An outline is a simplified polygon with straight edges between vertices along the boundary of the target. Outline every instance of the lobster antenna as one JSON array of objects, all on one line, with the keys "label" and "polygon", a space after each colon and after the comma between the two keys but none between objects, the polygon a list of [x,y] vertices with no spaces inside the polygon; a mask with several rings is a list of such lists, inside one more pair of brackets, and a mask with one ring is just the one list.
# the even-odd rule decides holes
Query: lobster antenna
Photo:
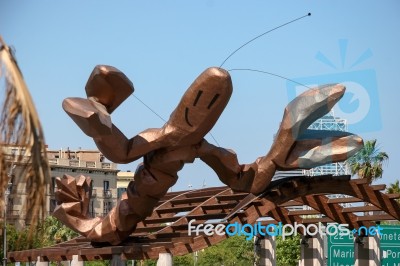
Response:
[{"label": "lobster antenna", "polygon": [[228,72],[237,71],[245,71],[256,72],[264,74],[266,74],[280,78],[291,82],[301,86],[305,87],[309,89],[311,89],[312,88],[306,85],[301,83],[294,80],[281,75],[270,72],[264,71],[263,70],[251,69],[248,68],[244,69],[240,68],[242,69],[231,69],[227,70]]},{"label": "lobster antenna", "polygon": [[263,36],[267,34],[280,28],[295,22],[309,16],[311,16],[311,13],[309,13],[305,15],[290,21],[280,25],[259,35],[248,41],[235,50],[224,60],[220,66],[221,68],[225,63],[225,62],[237,52],[244,47],[250,43]]}]

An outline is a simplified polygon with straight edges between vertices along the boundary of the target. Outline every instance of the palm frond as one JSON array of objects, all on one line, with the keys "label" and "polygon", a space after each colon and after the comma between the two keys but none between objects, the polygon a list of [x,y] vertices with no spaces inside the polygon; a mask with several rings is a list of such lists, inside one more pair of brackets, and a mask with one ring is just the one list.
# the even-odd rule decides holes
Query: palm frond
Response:
[{"label": "palm frond", "polygon": [[387,153],[380,151],[380,148],[376,145],[377,141],[376,139],[364,142],[364,147],[360,150],[353,156],[347,161],[350,166],[351,172],[353,175],[357,174],[361,178],[367,179],[369,183],[377,179],[382,177],[383,173],[383,164],[388,161],[389,157]]},{"label": "palm frond", "polygon": [[[9,47],[5,44],[0,35],[0,94],[4,89],[4,101],[0,109],[0,144],[2,147],[0,150],[0,198],[2,202],[1,208],[4,208],[4,195],[11,174],[9,174],[11,165],[19,165],[23,168],[22,175],[15,181],[27,183],[27,191],[26,214],[32,224],[36,224],[39,218],[43,217],[44,213],[46,186],[49,180],[50,174],[46,151],[44,136],[37,112],[21,72],[13,55]],[[8,145],[16,146],[25,149],[27,156],[7,156],[5,149]]]},{"label": "palm frond", "polygon": [[395,183],[390,184],[390,185],[386,190],[386,192],[391,194],[396,193],[400,193],[400,181],[398,180],[396,180]]}]

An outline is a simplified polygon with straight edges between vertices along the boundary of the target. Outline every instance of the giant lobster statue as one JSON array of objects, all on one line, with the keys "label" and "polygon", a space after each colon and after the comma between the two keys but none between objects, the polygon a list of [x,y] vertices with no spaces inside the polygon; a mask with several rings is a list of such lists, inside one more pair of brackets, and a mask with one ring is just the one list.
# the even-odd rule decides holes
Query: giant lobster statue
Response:
[{"label": "giant lobster statue", "polygon": [[361,138],[348,132],[311,130],[307,128],[317,119],[328,113],[344,94],[346,88],[339,84],[321,86],[307,91],[297,97],[285,107],[281,124],[271,148],[265,155],[248,164],[240,164],[235,153],[231,150],[215,146],[207,142],[204,137],[213,127],[228,103],[233,90],[230,75],[226,70],[216,67],[208,68],[196,78],[186,92],[166,123],[160,128],[147,129],[129,139],[112,123],[110,115],[134,90],[132,83],[123,73],[114,67],[102,65],[95,67],[87,82],[86,89],[87,99],[79,98],[66,98],[63,103],[63,108],[85,134],[92,137],[100,151],[110,160],[117,163],[129,163],[143,157],[143,163],[137,168],[134,179],[116,206],[103,218],[87,218],[90,195],[90,178],[82,176],[75,178],[67,176],[57,180],[58,185],[57,198],[59,204],[53,215],[71,228],[95,242],[107,242],[115,245],[127,238],[135,229],[137,224],[151,214],[158,202],[177,180],[179,172],[186,163],[191,163],[198,157],[214,170],[222,182],[234,190],[259,194],[267,188],[276,170],[307,169],[328,163],[343,161],[358,151],[364,145]]}]

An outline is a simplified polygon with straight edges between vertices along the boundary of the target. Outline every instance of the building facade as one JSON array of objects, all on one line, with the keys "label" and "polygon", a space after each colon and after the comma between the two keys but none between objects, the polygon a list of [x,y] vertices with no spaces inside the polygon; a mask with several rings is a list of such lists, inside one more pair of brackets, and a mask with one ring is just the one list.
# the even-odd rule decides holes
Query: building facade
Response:
[{"label": "building facade", "polygon": [[134,178],[134,173],[129,171],[125,172],[121,172],[123,171],[117,173],[117,195],[118,199],[121,198],[122,194],[126,191],[130,181],[132,181]]},{"label": "building facade", "polygon": [[[92,197],[89,204],[89,215],[92,217],[103,216],[109,212],[117,203],[117,172],[118,174],[117,164],[106,161],[105,157],[97,150],[68,150],[52,150],[48,149],[47,152],[51,173],[50,178],[47,183],[46,196],[46,215],[50,215],[54,210],[57,205],[55,197],[55,192],[57,191],[56,178],[65,175],[69,175],[75,177],[81,175],[90,177],[92,181]],[[24,227],[28,221],[26,214],[27,184],[23,180],[19,180],[19,177],[23,176],[24,162],[28,159],[23,159],[20,163],[10,162],[10,188],[7,203],[7,222],[15,225],[18,227]],[[9,146],[4,148],[8,154],[20,155],[25,158],[31,155],[25,153],[23,147]]]},{"label": "building facade", "polygon": [[48,150],[47,154],[51,170],[51,178],[49,186],[48,205],[49,214],[53,212],[57,204],[53,193],[57,190],[55,179],[64,175],[77,176],[82,175],[90,177],[92,180],[92,196],[89,207],[89,213],[90,217],[103,216],[106,214],[116,205],[117,199],[117,174],[119,170],[117,170],[117,164],[111,162],[107,162],[104,156],[97,150],[68,150],[70,149],[64,150]]}]

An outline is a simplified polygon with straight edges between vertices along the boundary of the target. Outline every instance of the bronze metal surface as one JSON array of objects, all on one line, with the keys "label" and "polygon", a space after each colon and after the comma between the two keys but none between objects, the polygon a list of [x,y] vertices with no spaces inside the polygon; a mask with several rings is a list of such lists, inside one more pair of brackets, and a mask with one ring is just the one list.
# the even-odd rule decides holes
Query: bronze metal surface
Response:
[{"label": "bronze metal surface", "polygon": [[240,164],[235,153],[231,150],[208,143],[204,137],[212,128],[227,105],[233,90],[230,75],[225,69],[215,67],[209,68],[199,75],[184,94],[170,118],[161,128],[148,129],[129,139],[112,123],[110,113],[133,92],[133,85],[122,72],[110,66],[97,66],[89,78],[86,88],[88,99],[70,98],[64,100],[63,107],[84,133],[92,138],[101,152],[110,160],[117,163],[128,163],[143,157],[143,163],[135,171],[135,180],[130,183],[126,193],[114,208],[102,219],[88,219],[84,212],[87,208],[88,201],[82,185],[90,182],[81,178],[75,182],[71,176],[59,180],[61,190],[57,195],[60,204],[53,214],[61,221],[94,242],[107,242],[115,245],[120,243],[137,229],[138,224],[151,214],[172,185],[177,181],[178,173],[186,163],[190,163],[199,158],[212,168],[223,183],[234,190],[258,195],[266,191],[276,170],[307,169],[328,163],[343,161],[360,149],[363,143],[361,138],[350,133],[334,131],[315,131],[307,129],[315,120],[328,113],[344,94],[345,88],[338,84],[321,86],[307,91],[295,98],[286,108],[277,134],[272,146],[265,156],[260,157],[250,164]]}]

